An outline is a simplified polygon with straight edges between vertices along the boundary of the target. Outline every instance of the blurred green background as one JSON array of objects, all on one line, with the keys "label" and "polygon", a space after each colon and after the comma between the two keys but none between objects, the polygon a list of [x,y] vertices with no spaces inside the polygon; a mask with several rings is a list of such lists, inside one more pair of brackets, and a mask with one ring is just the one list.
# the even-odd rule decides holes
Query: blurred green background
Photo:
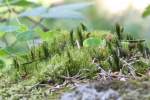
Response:
[{"label": "blurred green background", "polygon": [[[143,37],[148,40],[149,40],[150,25],[149,24],[150,19],[149,17],[143,18],[142,15],[146,7],[150,4],[150,0],[95,0],[0,0],[0,22],[1,27],[0,30],[15,30],[13,25],[25,25],[31,28],[31,29],[38,28],[43,28],[44,30],[59,29],[59,28],[67,30],[71,30],[71,29],[76,27],[77,26],[81,23],[83,23],[88,27],[90,31],[95,30],[108,30],[113,31],[115,23],[119,23],[124,26],[125,30],[126,33],[130,33],[135,35],[135,37]],[[7,28],[4,26],[10,26],[9,28],[7,27]]]}]

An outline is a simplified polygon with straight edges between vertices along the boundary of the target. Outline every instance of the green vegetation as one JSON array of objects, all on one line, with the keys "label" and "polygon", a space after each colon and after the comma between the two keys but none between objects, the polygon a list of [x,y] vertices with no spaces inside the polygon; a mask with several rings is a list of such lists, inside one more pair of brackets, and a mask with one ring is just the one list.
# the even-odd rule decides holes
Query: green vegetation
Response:
[{"label": "green vegetation", "polygon": [[[0,91],[0,99],[5,100],[11,99],[14,100],[25,99],[34,100],[49,99],[56,100],[60,98],[60,95],[67,91],[71,91],[77,84],[85,84],[92,81],[104,80],[109,82],[110,80],[114,80],[115,85],[112,86],[112,89],[116,87],[121,89],[124,82],[119,81],[125,81],[130,83],[135,82],[139,88],[143,88],[138,81],[142,81],[149,80],[150,72],[150,51],[148,43],[143,39],[133,33],[130,34],[125,32],[123,26],[118,24],[114,25],[114,29],[110,28],[112,24],[111,25],[109,21],[105,22],[102,18],[102,21],[97,22],[98,19],[95,18],[96,24],[92,23],[97,27],[98,24],[103,27],[101,30],[93,30],[88,23],[83,23],[87,21],[87,18],[82,14],[87,12],[82,10],[93,5],[93,2],[86,2],[70,4],[56,5],[50,5],[49,7],[45,7],[41,4],[36,3],[25,0],[0,0],[0,16],[0,23]],[[149,15],[149,6],[143,14],[145,17]],[[58,24],[57,21],[63,22]],[[101,87],[105,87],[104,83]],[[107,85],[111,87],[111,83]],[[69,22],[66,24],[67,20]]]},{"label": "green vegetation", "polygon": [[[29,85],[32,90],[31,86],[37,83],[42,84],[46,84],[50,87],[53,84],[62,84],[68,79],[66,78],[75,77],[80,80],[84,80],[91,79],[91,80],[96,79],[98,73],[101,73],[102,70],[108,71],[117,72],[121,71],[123,75],[130,75],[131,78],[135,79],[144,75],[145,75],[149,68],[149,50],[143,40],[136,40],[131,36],[125,34],[120,26],[121,25],[116,25],[116,32],[113,34],[107,32],[101,31],[105,35],[101,35],[98,31],[95,36],[92,32],[89,33],[82,24],[74,30],[70,32],[62,31],[63,30],[49,31],[44,33],[45,36],[42,36],[43,41],[39,44],[33,44],[26,53],[21,53],[12,56],[12,64],[8,66],[5,65],[5,62],[1,62],[1,73],[0,77],[3,84],[1,85],[2,91],[0,92],[4,97],[4,99],[11,97],[12,93],[5,93],[8,87],[14,88],[13,85],[14,83],[19,85],[15,85],[15,91],[19,90],[19,94],[25,91],[31,92],[27,89],[22,89]],[[44,88],[40,87],[41,91],[47,90],[45,85]],[[38,95],[34,98],[43,98]],[[104,43],[98,42],[100,41],[107,41]],[[31,98],[28,95],[27,98]],[[39,91],[38,89],[34,91]],[[29,38],[31,37],[27,37],[27,39]],[[18,86],[20,86],[20,90]],[[48,95],[51,97],[49,93]],[[127,38],[131,37],[130,39]]]}]

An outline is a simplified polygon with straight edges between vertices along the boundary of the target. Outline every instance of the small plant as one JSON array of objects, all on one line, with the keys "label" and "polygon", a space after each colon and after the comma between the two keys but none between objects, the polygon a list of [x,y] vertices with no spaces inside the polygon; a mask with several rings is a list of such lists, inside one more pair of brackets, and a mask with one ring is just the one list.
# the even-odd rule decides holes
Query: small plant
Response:
[{"label": "small plant", "polygon": [[[64,75],[65,76],[73,76],[77,74],[77,73],[86,66],[88,71],[90,67],[87,66],[93,66],[92,64],[92,60],[96,59],[97,61],[93,63],[99,63],[105,69],[111,68],[112,71],[119,71],[123,68],[124,64],[124,62],[122,62],[122,59],[129,59],[131,56],[131,54],[135,53],[136,55],[137,51],[138,51],[142,53],[146,50],[142,43],[144,41],[132,40],[133,39],[127,40],[129,39],[129,35],[125,35],[128,37],[123,38],[123,29],[118,23],[116,26],[116,34],[113,34],[106,32],[105,37],[104,36],[97,38],[92,35],[86,39],[86,32],[88,33],[86,28],[82,23],[77,29],[77,37],[74,37],[74,33],[73,29],[70,33],[60,35],[48,43],[49,42],[44,42],[38,47],[34,47],[30,50],[27,59],[22,57],[22,60],[15,60],[14,58],[14,64],[19,71],[21,66],[25,73],[31,73],[27,70],[32,67],[34,71],[34,66],[37,70],[37,73],[41,68],[40,62],[41,63],[46,61],[51,65],[52,65],[49,70],[53,71],[49,73],[49,77],[53,79],[57,79],[58,78],[61,80],[60,76]],[[76,45],[75,47],[75,40],[76,38],[79,42],[79,43],[82,48],[78,50]],[[21,62],[24,60],[23,59],[27,61],[23,63],[19,63],[19,68],[17,62]],[[131,46],[133,43],[137,45],[131,49]],[[110,38],[110,34],[112,39],[108,39],[108,34]],[[82,58],[87,59],[85,62]],[[77,54],[73,54],[73,52],[75,53]],[[83,50],[86,49],[88,50]],[[53,66],[54,68],[51,67]]]},{"label": "small plant", "polygon": [[74,31],[72,29],[70,32],[70,44],[74,47],[75,46],[74,41]]}]

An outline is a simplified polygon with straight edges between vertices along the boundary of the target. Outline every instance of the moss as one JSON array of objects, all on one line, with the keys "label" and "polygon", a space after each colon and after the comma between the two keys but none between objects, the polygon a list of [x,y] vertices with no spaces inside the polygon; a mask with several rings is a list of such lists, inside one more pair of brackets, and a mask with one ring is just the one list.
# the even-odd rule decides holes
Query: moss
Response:
[{"label": "moss", "polygon": [[[118,55],[117,54],[117,49],[113,50],[112,49],[118,43],[110,43],[110,49],[108,44],[106,47],[101,48],[95,47],[91,47],[78,49],[75,43],[75,41],[71,41],[73,43],[70,43],[70,37],[69,33],[64,31],[59,31],[60,34],[54,37],[54,38],[47,42],[42,42],[44,43],[38,46],[40,47],[34,47],[25,55],[18,56],[14,58],[14,67],[10,70],[15,69],[14,71],[9,73],[13,73],[12,76],[21,79],[31,78],[32,76],[51,78],[51,79],[63,82],[63,80],[59,77],[64,76],[73,76],[77,74],[77,73],[81,71],[83,76],[90,78],[97,74],[98,71],[96,67],[92,62],[93,58],[96,58],[99,64],[102,65],[103,69],[108,70],[111,68],[111,70],[115,71],[119,71],[122,66],[122,65],[119,60],[120,59]],[[143,62],[138,62],[134,64],[134,65],[136,69],[136,73],[141,73],[143,74],[148,69],[148,65]],[[79,38],[75,37],[73,33],[71,33],[71,38],[75,40]],[[91,36],[100,36],[102,35],[95,33],[91,34]],[[85,39],[84,32],[86,33],[86,31],[81,31],[80,33],[81,36],[82,34]],[[107,61],[109,56],[113,57],[111,61]],[[108,32],[103,32],[103,31],[99,33],[104,33],[104,35],[106,35],[110,33]],[[128,70],[124,70],[124,74],[128,74]],[[72,44],[74,44],[73,48]]]},{"label": "moss", "polygon": [[[114,42],[109,41],[111,45],[107,44],[106,47],[101,48],[97,47],[87,47],[89,48],[82,47],[82,43],[84,39],[85,39],[87,34],[83,34],[84,33],[89,33],[84,31],[82,34],[83,30],[81,30],[79,35],[84,35],[76,38],[72,32],[70,37],[68,32],[59,32],[62,33],[58,35],[48,41],[44,41],[43,44],[42,44],[37,47],[33,47],[27,54],[21,55],[14,57],[14,62],[10,69],[8,69],[6,73],[3,74],[3,76],[9,76],[5,78],[7,79],[11,79],[8,81],[16,82],[15,86],[17,86],[17,82],[18,83],[22,85],[21,81],[27,81],[27,85],[32,85],[39,82],[42,82],[50,80],[53,81],[58,84],[63,83],[65,80],[63,76],[72,77],[78,74],[78,76],[79,74],[81,79],[94,79],[97,74],[99,71],[93,62],[93,59],[96,59],[96,63],[101,65],[104,70],[121,71],[119,70],[122,68],[122,64],[119,59],[124,57],[120,56],[118,56],[117,52],[119,51],[116,51],[121,49],[113,49],[116,48],[123,48],[118,44],[120,44],[118,40],[115,38]],[[106,82],[102,82],[94,86],[96,87],[98,91],[105,90],[109,88],[120,91],[121,93],[128,88],[130,89],[134,89],[138,87],[143,87],[137,81],[133,81],[129,83],[128,82],[112,81],[111,82],[107,81]],[[137,62],[133,65],[136,70],[136,74],[137,73],[145,74],[145,73],[149,67],[147,63],[146,63],[140,59],[139,60],[141,61]],[[41,91],[45,91],[46,88],[41,88],[38,90],[34,89],[33,93],[40,93],[33,99],[37,98],[39,99],[43,97],[43,95]],[[137,49],[132,52],[126,48],[129,53],[130,54],[123,58],[129,59],[138,52]],[[103,35],[95,33],[91,33],[91,37],[98,36],[104,39],[108,32],[101,34]],[[80,40],[81,48],[79,49],[74,41],[80,38]],[[124,69],[126,70],[123,70],[124,74],[129,74],[128,69]],[[5,95],[10,96],[11,92],[10,91],[5,94]],[[107,59],[111,56],[113,58],[109,59]],[[24,92],[24,90],[20,90],[20,92]],[[11,85],[11,89],[13,87],[12,83]],[[22,88],[26,86],[24,85],[23,84]],[[120,37],[117,38],[122,39],[122,37],[118,38]],[[54,97],[58,95],[53,95]],[[143,56],[141,57],[145,59]],[[10,88],[8,87],[6,86],[6,88]]]},{"label": "moss", "polygon": [[[96,67],[89,62],[91,61],[90,54],[87,49],[81,49],[83,50],[75,49],[70,49],[69,51],[65,52],[63,53],[65,54],[57,55],[56,55],[52,58],[51,59],[49,63],[51,64],[46,67],[50,70],[46,71],[48,72],[44,72],[48,74],[55,80],[61,77],[62,76],[67,76],[69,75],[70,77],[75,75],[80,72],[80,74],[83,74],[84,76],[91,77],[94,75],[95,75]],[[87,73],[86,71],[87,69]]]},{"label": "moss", "polygon": [[136,63],[135,62],[134,66],[136,70],[136,73],[145,74],[150,67],[149,66],[149,65],[141,61],[140,61]]}]

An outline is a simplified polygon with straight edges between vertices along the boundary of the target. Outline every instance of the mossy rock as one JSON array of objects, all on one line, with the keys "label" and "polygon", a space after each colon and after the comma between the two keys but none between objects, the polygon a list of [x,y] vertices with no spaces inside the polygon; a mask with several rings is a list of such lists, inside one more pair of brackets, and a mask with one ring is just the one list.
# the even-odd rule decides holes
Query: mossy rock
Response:
[{"label": "mossy rock", "polygon": [[132,81],[134,80],[126,81],[127,82],[112,80],[114,81],[108,81],[104,80],[106,81],[99,81],[93,82],[89,84],[81,86],[75,89],[73,92],[64,94],[61,99],[62,100],[68,100],[66,99],[72,100],[76,100],[77,98],[81,98],[79,99],[84,100],[85,98],[91,100],[149,100],[150,98],[150,92],[149,94],[150,88],[149,81],[145,81],[141,82],[140,80],[138,81]]}]

